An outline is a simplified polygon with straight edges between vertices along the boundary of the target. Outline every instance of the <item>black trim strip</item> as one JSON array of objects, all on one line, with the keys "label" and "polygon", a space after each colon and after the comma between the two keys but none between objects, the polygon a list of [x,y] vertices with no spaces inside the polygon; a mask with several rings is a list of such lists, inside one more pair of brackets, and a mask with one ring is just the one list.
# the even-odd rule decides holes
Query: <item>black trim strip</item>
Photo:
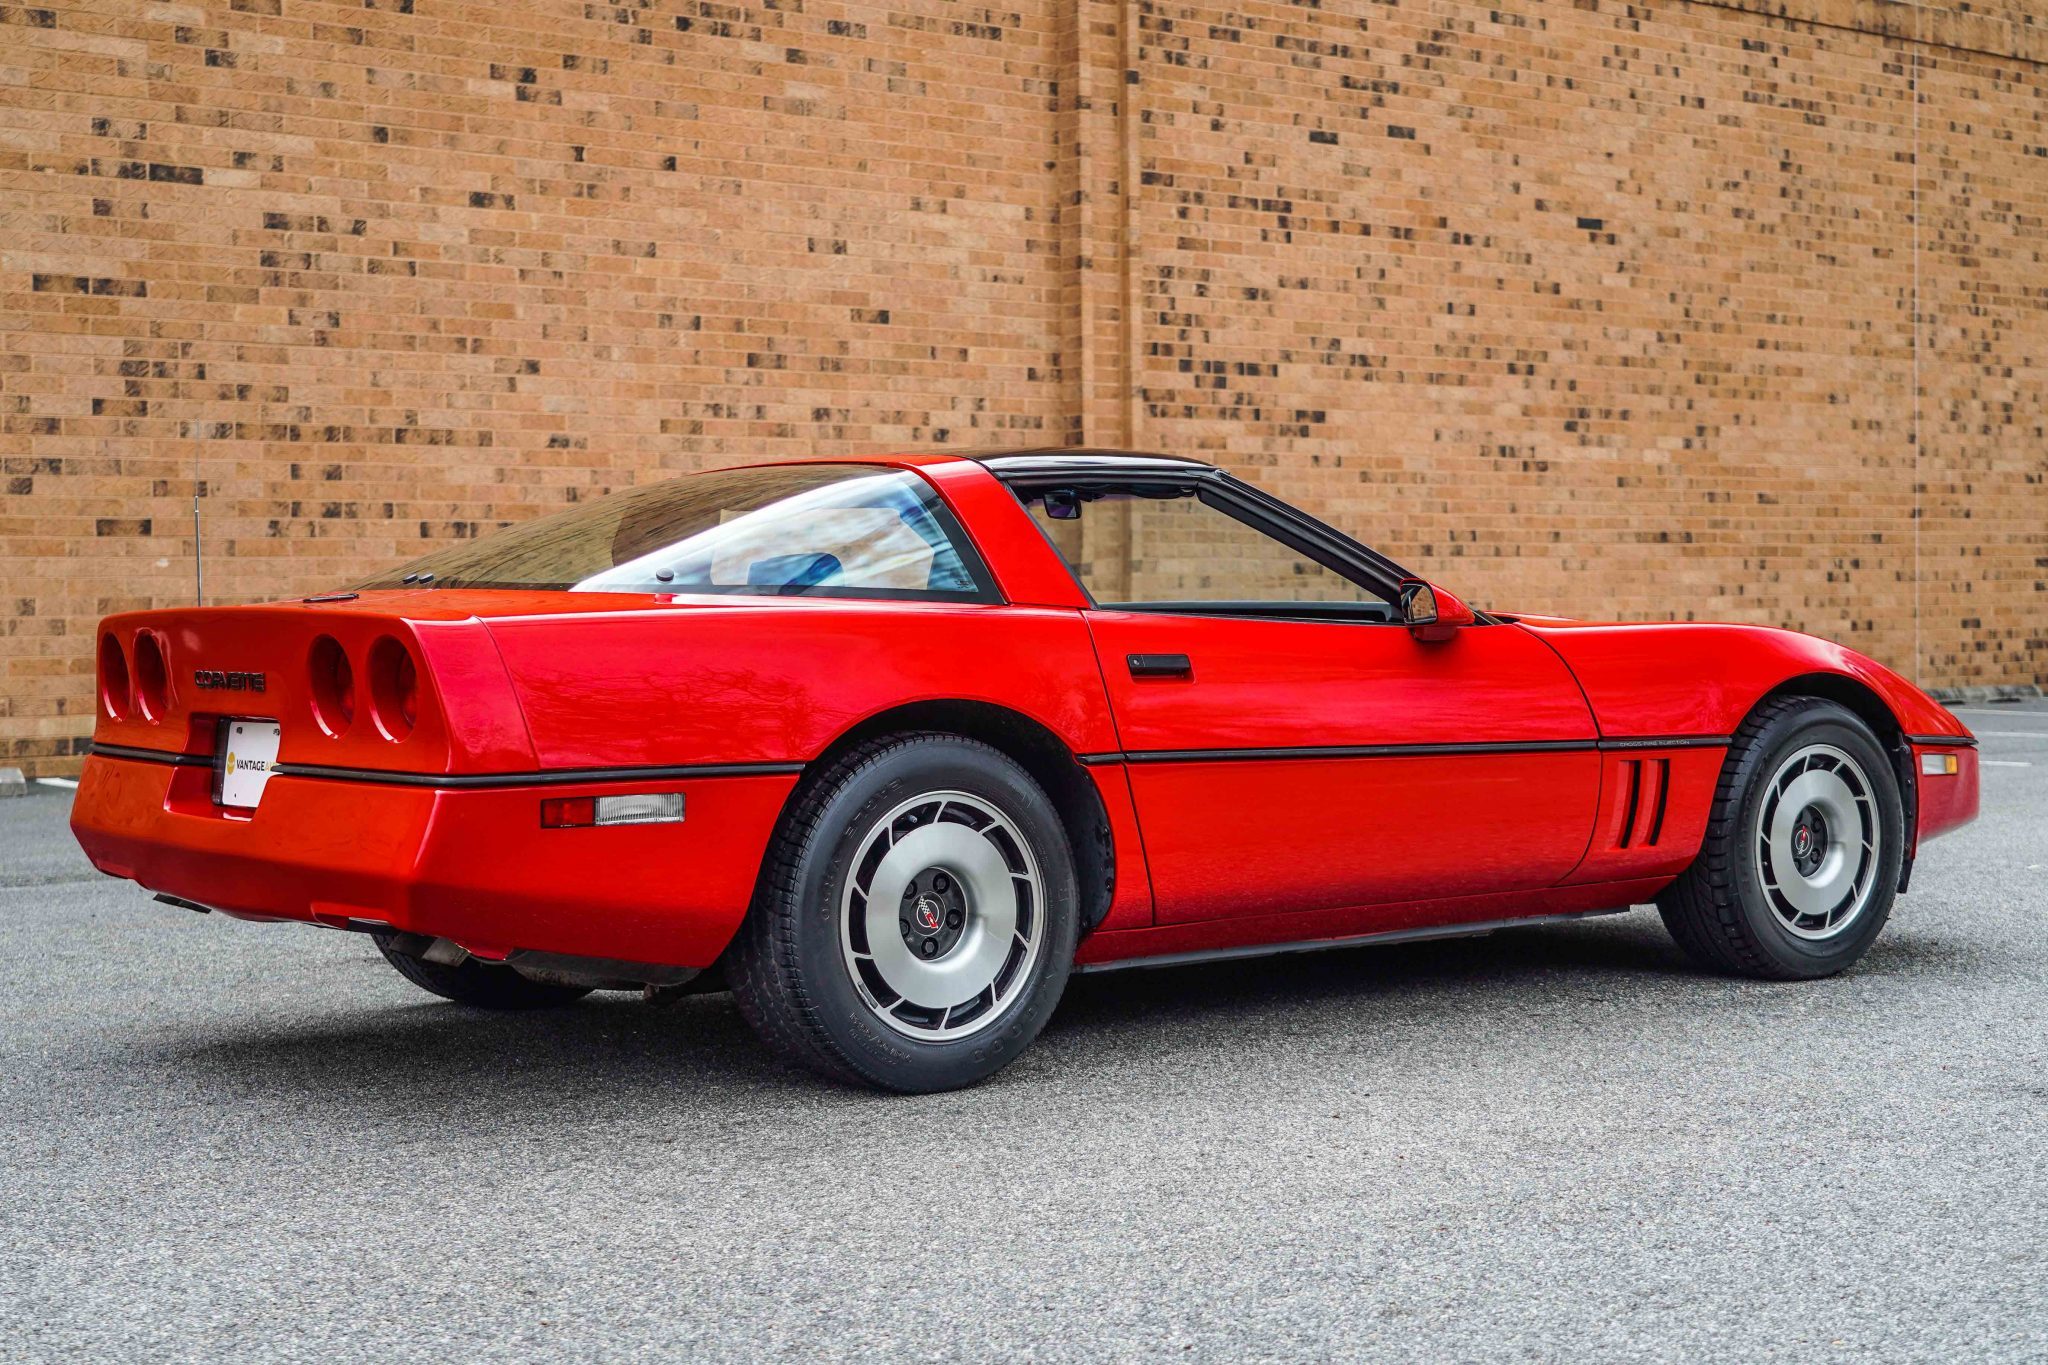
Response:
[{"label": "black trim strip", "polygon": [[[1729,737],[1702,735],[1585,740],[1391,744],[1354,746],[1310,746],[1114,752],[1076,755],[1076,762],[1085,764],[1317,760],[1382,757],[1411,757],[1729,747]],[[473,774],[427,774],[317,765],[279,763],[273,770],[276,775],[378,784],[447,788],[469,788],[797,774],[805,770],[802,762],[745,763],[543,770]],[[109,757],[182,766],[214,766],[212,757],[95,743],[89,752]],[[1907,736],[1913,742],[1974,747],[1974,738]]]},{"label": "black trim strip", "polygon": [[1585,740],[1389,744],[1354,746],[1311,746],[1169,750],[1079,755],[1076,761],[1089,766],[1121,762],[1140,764],[1183,762],[1274,761],[1392,757],[1416,757],[1557,752],[1630,751],[1647,749],[1726,748],[1732,743],[1728,736],[1701,735]]},{"label": "black trim strip", "polygon": [[1978,741],[1975,736],[1930,735],[1904,735],[1905,739],[1909,744],[1944,747],[1978,747]]},{"label": "black trim strip", "polygon": [[805,765],[799,762],[750,763],[541,770],[526,772],[496,772],[477,774],[433,774],[382,771],[320,765],[276,764],[274,775],[385,785],[457,789],[567,785],[608,782],[680,780],[801,773]]},{"label": "black trim strip", "polygon": [[134,761],[158,763],[173,766],[213,767],[214,760],[211,756],[99,743],[93,743],[89,750],[90,754]]},{"label": "black trim strip", "polygon": [[[512,787],[631,781],[683,780],[740,776],[797,774],[806,766],[800,762],[747,763],[541,770],[526,772],[496,772],[476,774],[434,774],[374,770],[334,766],[279,763],[272,769],[274,775],[386,785],[444,788]],[[94,755],[179,766],[213,767],[213,757],[95,743],[89,751]]]},{"label": "black trim strip", "polygon": [[1076,975],[1136,969],[1167,968],[1376,945],[1483,936],[1503,930],[1562,923],[1629,912],[1630,906],[1612,908],[1369,933],[1335,938],[1307,940],[1287,940],[1228,948],[1131,957],[1075,965],[1071,970]]},{"label": "black trim strip", "polygon": [[1564,751],[1590,751],[1596,747],[1596,741],[1570,741],[1486,742],[1429,744],[1418,743],[1351,746],[1315,746],[1260,748],[1200,749],[1126,752],[1125,761],[1132,763],[1304,760],[1382,757],[1408,757]]},{"label": "black trim strip", "polygon": [[1597,747],[1604,751],[1622,751],[1701,748],[1728,748],[1733,740],[1728,736],[1702,735],[1605,738],[1597,742]]}]

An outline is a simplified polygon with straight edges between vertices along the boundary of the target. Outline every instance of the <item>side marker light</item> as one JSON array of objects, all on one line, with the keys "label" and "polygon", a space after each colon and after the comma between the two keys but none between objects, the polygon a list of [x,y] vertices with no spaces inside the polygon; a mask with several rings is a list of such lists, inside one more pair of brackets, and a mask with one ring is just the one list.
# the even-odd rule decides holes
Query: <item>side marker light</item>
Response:
[{"label": "side marker light", "polygon": [[564,828],[682,822],[685,817],[685,795],[681,791],[596,797],[550,798],[541,802],[541,823],[544,828]]}]

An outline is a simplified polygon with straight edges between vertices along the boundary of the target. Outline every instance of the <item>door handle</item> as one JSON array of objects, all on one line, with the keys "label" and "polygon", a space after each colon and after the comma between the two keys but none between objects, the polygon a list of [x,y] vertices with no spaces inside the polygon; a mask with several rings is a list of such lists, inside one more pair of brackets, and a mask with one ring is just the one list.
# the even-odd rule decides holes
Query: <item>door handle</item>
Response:
[{"label": "door handle", "polygon": [[1192,679],[1193,673],[1191,660],[1186,654],[1128,654],[1127,665],[1131,676],[1135,679]]}]

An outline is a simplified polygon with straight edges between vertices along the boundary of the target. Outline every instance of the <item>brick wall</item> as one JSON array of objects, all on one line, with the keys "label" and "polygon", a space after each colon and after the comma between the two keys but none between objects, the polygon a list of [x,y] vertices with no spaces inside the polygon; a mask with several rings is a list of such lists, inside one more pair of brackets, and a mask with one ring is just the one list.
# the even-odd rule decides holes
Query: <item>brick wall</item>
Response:
[{"label": "brick wall", "polygon": [[1933,684],[2044,681],[2048,663],[2048,8],[2039,1],[1686,0],[1325,0],[1321,5],[1088,0],[605,4],[255,1],[24,6],[0,7],[0,763],[69,772],[90,724],[91,623],[107,610],[191,600],[193,492],[200,492],[209,601],[293,594],[661,472],[762,455],[1089,440],[1212,456],[1489,605],[1786,623],[1843,639]]}]

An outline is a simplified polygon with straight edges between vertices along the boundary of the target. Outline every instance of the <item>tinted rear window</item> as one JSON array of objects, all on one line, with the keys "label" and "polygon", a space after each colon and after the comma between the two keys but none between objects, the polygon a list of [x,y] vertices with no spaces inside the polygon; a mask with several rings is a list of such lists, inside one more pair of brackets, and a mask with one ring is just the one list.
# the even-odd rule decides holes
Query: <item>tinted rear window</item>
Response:
[{"label": "tinted rear window", "polygon": [[364,589],[414,586],[697,594],[790,595],[976,601],[992,598],[992,582],[953,517],[926,482],[913,474],[858,465],[811,464],[707,472],[621,492],[578,507],[437,551],[360,585]]}]

